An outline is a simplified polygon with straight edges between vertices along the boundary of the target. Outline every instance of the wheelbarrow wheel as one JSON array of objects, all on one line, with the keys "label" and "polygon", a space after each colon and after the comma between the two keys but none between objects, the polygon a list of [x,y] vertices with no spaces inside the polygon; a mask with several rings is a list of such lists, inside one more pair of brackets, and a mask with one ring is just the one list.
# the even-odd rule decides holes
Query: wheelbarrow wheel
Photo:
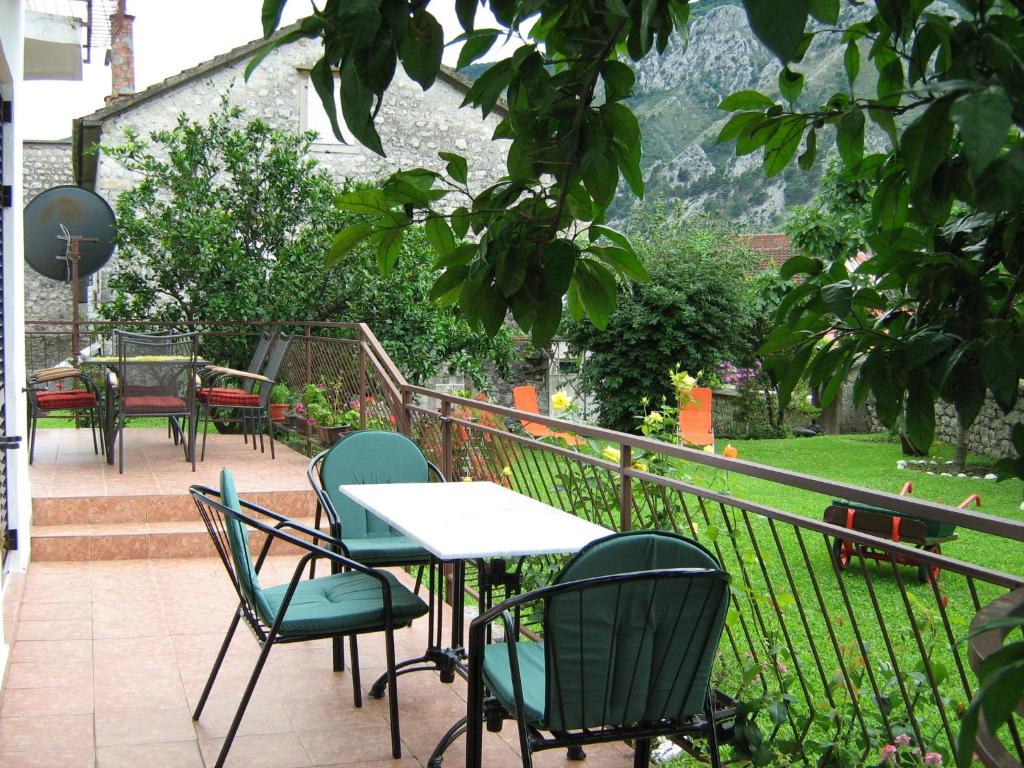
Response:
[{"label": "wheelbarrow wheel", "polygon": [[845,540],[838,538],[833,540],[832,549],[832,553],[834,561],[839,570],[844,570],[849,566],[851,558],[851,553],[852,545],[847,548]]},{"label": "wheelbarrow wheel", "polygon": [[[918,565],[918,579],[921,583],[926,584],[937,581],[941,569],[937,566],[925,564]],[[936,554],[941,554],[941,547],[937,545],[923,547],[924,551],[930,552]]]}]

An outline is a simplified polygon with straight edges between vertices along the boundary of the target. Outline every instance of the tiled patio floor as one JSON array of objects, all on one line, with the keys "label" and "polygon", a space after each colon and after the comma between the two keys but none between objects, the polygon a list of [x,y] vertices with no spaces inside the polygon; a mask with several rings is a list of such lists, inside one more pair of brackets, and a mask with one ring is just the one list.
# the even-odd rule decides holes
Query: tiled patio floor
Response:
[{"label": "tiled patio floor", "polygon": [[[189,718],[236,603],[222,564],[210,558],[185,559],[33,563],[22,584],[21,599],[8,673],[0,699],[0,765],[9,768],[32,766],[144,766],[148,768],[182,768],[212,765],[259,648],[247,631],[240,627],[200,723]],[[390,758],[386,701],[371,701],[364,692],[383,668],[383,642],[372,635],[359,642],[365,706],[353,708],[350,672],[332,673],[328,641],[274,648],[230,754],[229,766],[295,766],[358,765],[364,768],[424,766],[435,743],[450,724],[464,712],[465,683],[442,685],[433,672],[417,672],[398,679],[404,759],[396,761]],[[633,762],[627,746],[615,744],[589,749],[586,763],[568,763],[562,751],[538,755],[537,768],[566,765],[600,768],[629,766]],[[495,768],[519,765],[512,723],[500,735],[485,734],[485,766]],[[425,644],[426,620],[397,634],[398,657],[415,657]],[[294,558],[271,558],[263,570],[268,583],[290,578]],[[444,764],[452,768],[465,764],[461,741],[449,752]]]}]

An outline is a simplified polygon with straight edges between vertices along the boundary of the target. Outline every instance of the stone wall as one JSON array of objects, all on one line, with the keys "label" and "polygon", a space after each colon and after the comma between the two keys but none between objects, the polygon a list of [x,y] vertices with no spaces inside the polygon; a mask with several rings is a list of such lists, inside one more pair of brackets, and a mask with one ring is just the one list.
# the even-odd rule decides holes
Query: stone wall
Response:
[{"label": "stone wall", "polygon": [[[994,459],[1017,456],[1010,440],[1013,426],[1024,422],[1024,387],[1022,387],[1015,407],[1009,414],[1004,413],[989,393],[975,422],[968,432],[968,450]],[[956,444],[958,428],[956,412],[952,405],[943,401],[938,401],[936,405],[936,439],[949,444]]]},{"label": "stone wall", "polygon": [[[73,184],[70,140],[56,141],[27,141],[23,143],[23,180],[24,200],[27,204],[40,193],[55,186]],[[29,267],[25,271],[25,320],[66,319],[71,317],[70,286],[42,276]]]}]

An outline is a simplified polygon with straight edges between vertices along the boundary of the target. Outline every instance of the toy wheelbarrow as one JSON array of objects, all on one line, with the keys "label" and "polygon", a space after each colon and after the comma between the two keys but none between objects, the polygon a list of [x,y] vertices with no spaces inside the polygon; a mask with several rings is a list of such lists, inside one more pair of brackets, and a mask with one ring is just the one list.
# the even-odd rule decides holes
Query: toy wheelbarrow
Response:
[{"label": "toy wheelbarrow", "polygon": [[[833,499],[831,505],[826,508],[824,515],[825,522],[900,543],[909,544],[925,551],[940,554],[942,544],[956,539],[955,525],[901,514],[884,508]],[[832,544],[833,559],[840,570],[845,570],[849,565],[853,556],[880,561],[890,561],[890,553],[837,537]],[[918,565],[918,579],[924,584],[936,580],[940,570],[938,566],[919,564],[905,557],[897,556],[895,562],[906,565]],[[972,503],[981,506],[981,496],[972,493],[957,506],[962,510]],[[906,482],[900,492],[900,496],[909,495],[913,490],[912,483]]]}]

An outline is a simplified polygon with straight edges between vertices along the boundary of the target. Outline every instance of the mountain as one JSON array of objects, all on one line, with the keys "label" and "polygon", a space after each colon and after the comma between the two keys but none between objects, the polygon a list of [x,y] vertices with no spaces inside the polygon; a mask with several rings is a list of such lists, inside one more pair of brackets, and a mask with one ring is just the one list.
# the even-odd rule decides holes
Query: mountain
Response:
[{"label": "mountain", "polygon": [[[739,0],[703,0],[692,5],[687,44],[676,34],[663,54],[653,53],[634,65],[636,76],[635,95],[628,102],[638,116],[643,134],[643,165],[647,199],[679,200],[687,210],[721,215],[747,231],[777,230],[785,220],[787,207],[809,201],[817,190],[825,158],[833,151],[831,131],[819,136],[819,158],[809,172],[800,171],[794,163],[778,176],[767,178],[761,168],[761,152],[736,158],[732,143],[716,144],[716,136],[730,115],[717,108],[722,99],[735,91],[753,89],[777,96],[778,60],[753,36]],[[831,93],[848,88],[843,63],[843,47],[836,44],[837,34],[820,33],[797,69],[805,76],[805,87],[797,106],[807,109],[824,102]],[[623,186],[611,210],[612,219],[623,217],[635,201]],[[846,26],[856,13],[865,16],[869,10],[845,5],[839,26]],[[867,72],[866,50],[862,50],[864,74],[858,88],[874,90],[874,83]],[[462,71],[473,78],[489,65],[479,64]]]}]

